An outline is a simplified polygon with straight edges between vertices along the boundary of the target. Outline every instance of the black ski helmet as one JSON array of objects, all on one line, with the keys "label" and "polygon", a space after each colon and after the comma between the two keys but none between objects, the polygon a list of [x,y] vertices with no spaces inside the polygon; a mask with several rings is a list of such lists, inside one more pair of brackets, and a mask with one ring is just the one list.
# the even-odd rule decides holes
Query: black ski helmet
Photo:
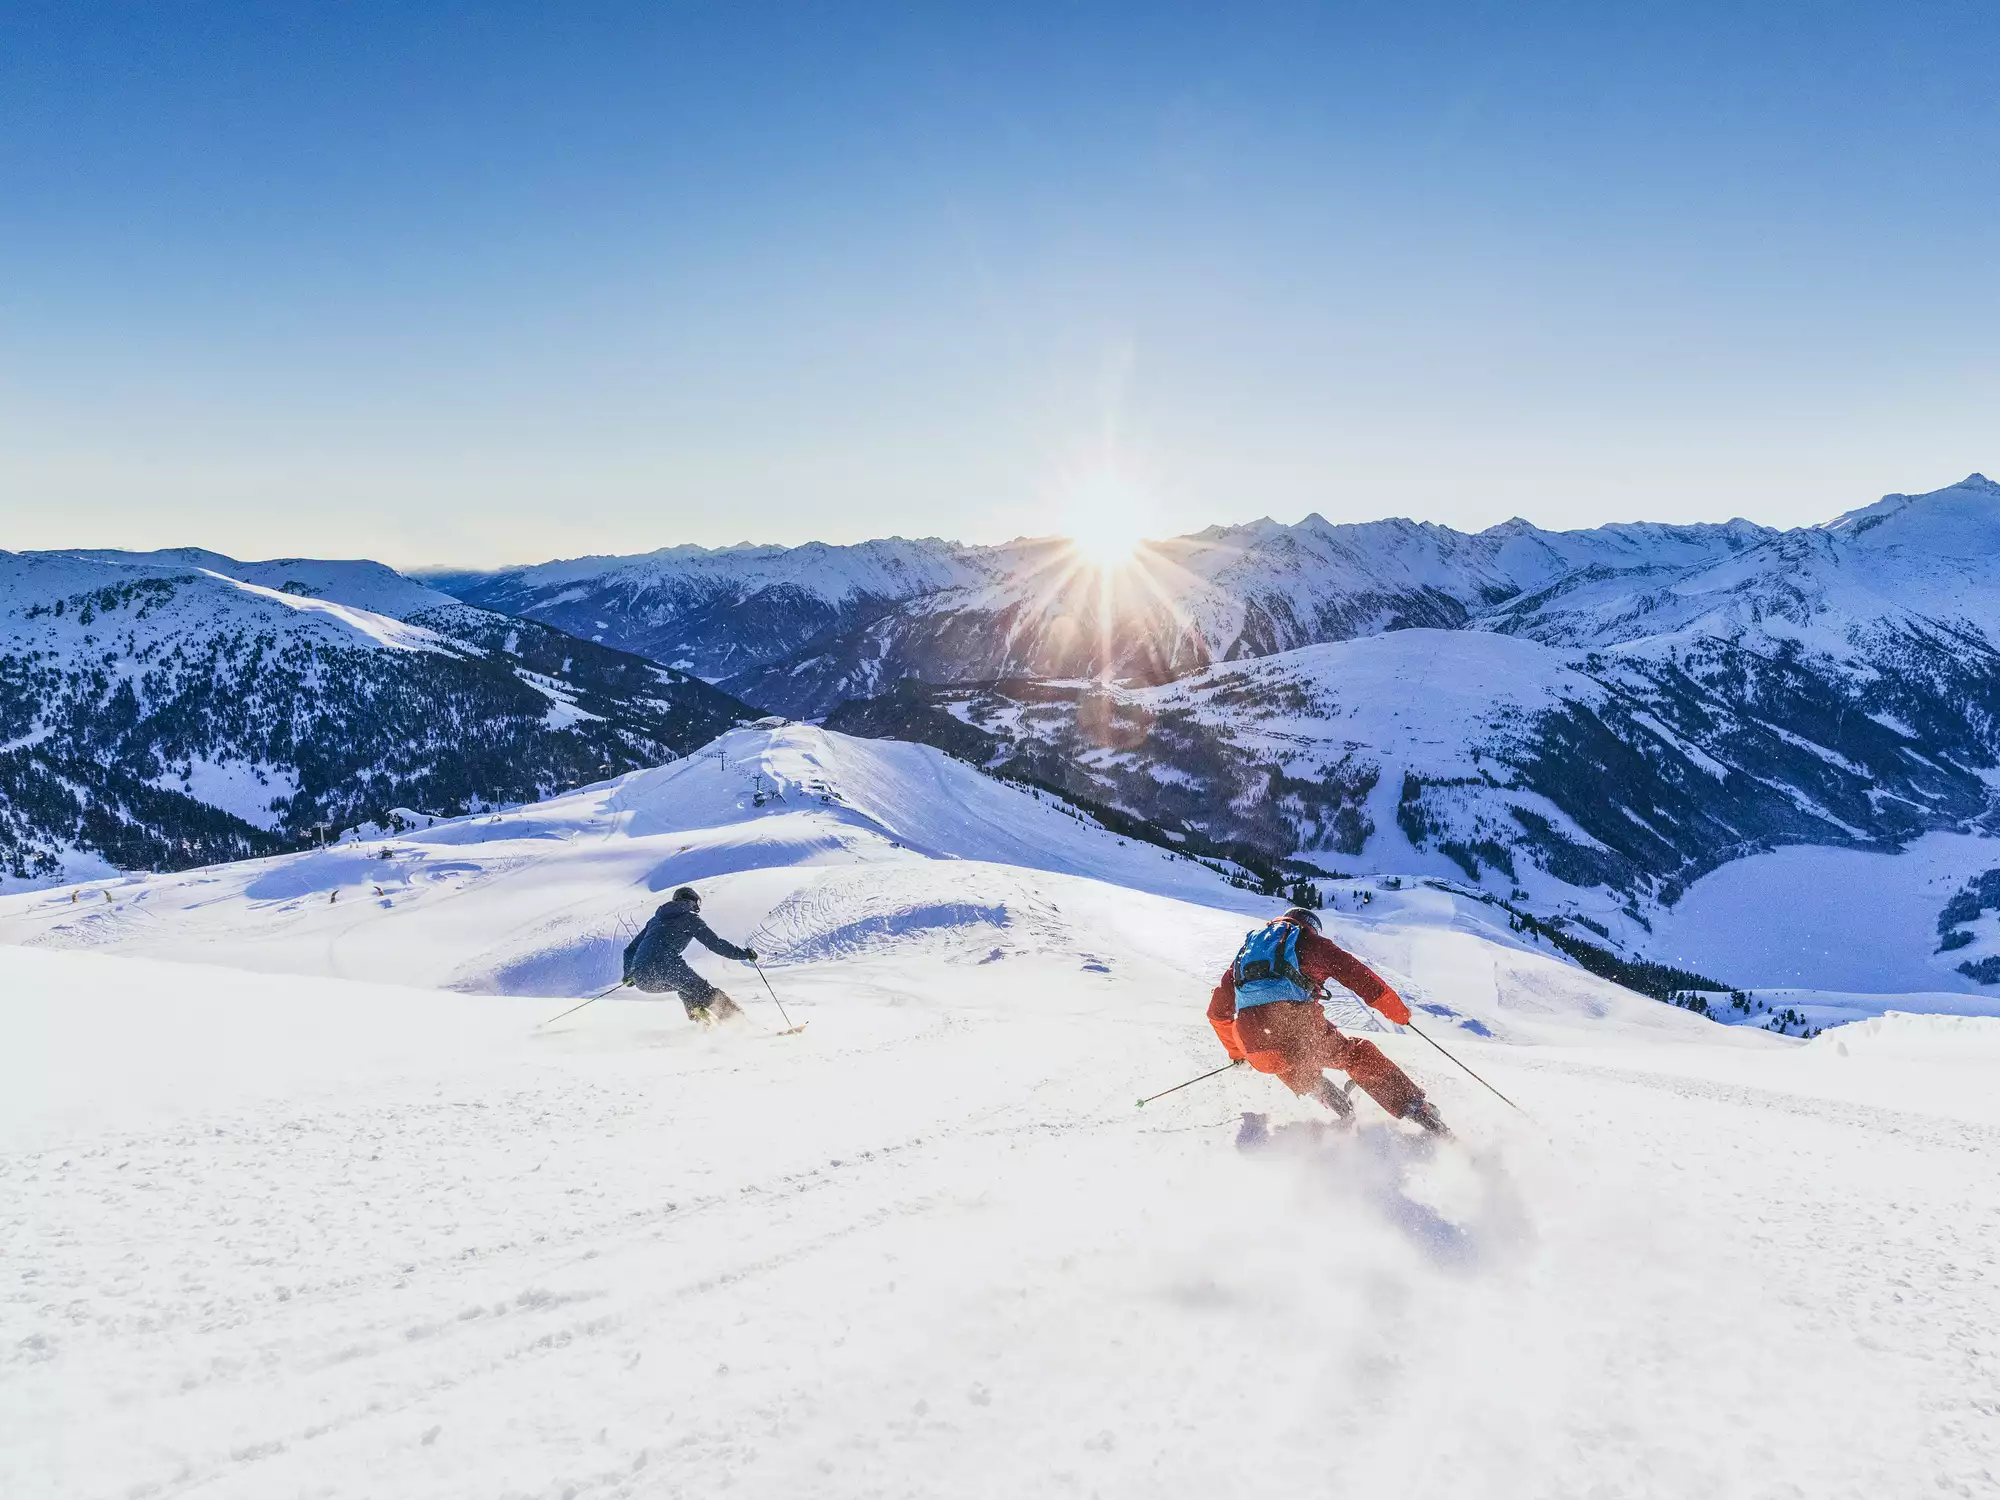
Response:
[{"label": "black ski helmet", "polygon": [[683,886],[675,891],[673,897],[674,901],[684,901],[692,903],[698,906],[701,902],[698,894],[693,888]]},{"label": "black ski helmet", "polygon": [[1321,921],[1317,914],[1310,910],[1300,907],[1294,907],[1285,912],[1279,920],[1290,921],[1295,920],[1308,926],[1316,933],[1321,931]]}]

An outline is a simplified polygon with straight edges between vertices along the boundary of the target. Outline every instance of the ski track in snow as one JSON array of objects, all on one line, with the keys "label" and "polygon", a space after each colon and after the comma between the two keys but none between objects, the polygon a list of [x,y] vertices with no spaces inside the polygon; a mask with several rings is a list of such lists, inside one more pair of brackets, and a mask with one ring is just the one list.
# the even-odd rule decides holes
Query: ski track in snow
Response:
[{"label": "ski track in snow", "polygon": [[[1258,903],[942,761],[789,730],[725,756],[398,843],[472,868],[403,905],[326,903],[313,881],[348,866],[319,854],[114,887],[107,953],[0,947],[0,1383],[0,1495],[88,1500],[186,1496],[1062,1496],[1880,1496],[2000,1494],[2000,1022],[1897,1016],[1805,1045],[1719,1027],[1618,991],[1478,925],[1478,912],[1435,891],[1329,921],[1417,996],[1507,1040],[1447,1042],[1529,1112],[1515,1115],[1411,1035],[1376,1036],[1435,1095],[1460,1137],[1443,1145],[1362,1105],[1347,1128],[1242,1070],[1135,1111],[1133,1098],[1215,1066],[1205,992]],[[673,1003],[611,998],[547,1027],[560,998],[389,988],[399,970],[499,987],[525,954],[578,981],[620,941],[611,909],[643,915],[693,862],[755,851],[768,859],[703,882],[717,928],[771,947],[771,979],[807,1032],[781,1040],[761,985],[717,961],[752,1021],[704,1034]],[[53,938],[77,920],[44,894],[0,909],[9,938]],[[291,913],[234,885],[292,871],[310,892]],[[264,975],[205,967],[236,935],[259,942]],[[738,796],[752,761],[790,800],[756,809]]]},{"label": "ski track in snow", "polygon": [[[1208,1097],[1139,1117],[1127,1096],[1202,1060],[1170,1019],[1136,1042],[1113,1022],[1071,1023],[1067,1048],[1026,1047],[1005,1019],[955,1017],[929,994],[889,994],[855,1046],[824,1044],[835,1001],[816,987],[794,1001],[819,1024],[796,1044],[670,1031],[636,1004],[593,1026],[519,1040],[528,1016],[509,1005],[514,1053],[470,1073],[453,1057],[336,1097],[272,1099],[195,1112],[169,1128],[113,1131],[5,1156],[7,1258],[34,1273],[8,1296],[11,1494],[357,1493],[699,1494],[729,1476],[755,1493],[1016,1494],[1088,1490],[1259,1495],[1341,1479],[1409,1494],[1906,1493],[1980,1484],[1993,1432],[1995,1151],[1991,1127],[1883,1130],[1879,1111],[1770,1108],[1768,1095],[1598,1068],[1560,1074],[1477,1059],[1552,1127],[1545,1142],[1393,1041],[1479,1146],[1439,1148],[1377,1120],[1352,1133],[1318,1130],[1264,1080],[1228,1078]],[[1272,1115],[1277,1135],[1261,1151],[1237,1151],[1236,1106]],[[1267,1393],[1262,1453],[1236,1430],[1243,1390]]]}]

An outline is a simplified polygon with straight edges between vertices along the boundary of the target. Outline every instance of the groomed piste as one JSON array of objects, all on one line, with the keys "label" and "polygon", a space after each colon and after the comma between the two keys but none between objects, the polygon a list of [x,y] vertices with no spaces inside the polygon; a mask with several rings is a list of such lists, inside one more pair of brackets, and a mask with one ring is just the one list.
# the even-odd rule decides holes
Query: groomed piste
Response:
[{"label": "groomed piste", "polygon": [[[959,1496],[1892,1496],[1999,1489],[2000,1021],[1891,1014],[1800,1041],[1721,1026],[1590,978],[1449,891],[1335,884],[1326,930],[1396,984],[1427,1030],[1525,1107],[1515,1114],[1410,1034],[1369,1033],[1434,1095],[1458,1134],[1444,1143],[1367,1108],[1347,1127],[1242,1069],[1135,1111],[1132,1100],[1222,1062],[1202,1007],[1244,930],[1280,906],[925,748],[792,727],[736,731],[698,755],[546,802],[261,861],[10,896],[0,913],[0,1493],[9,1496]],[[744,1003],[753,1024],[702,1032],[673,1003],[615,994],[549,1026],[547,1018],[617,980],[624,941],[679,885],[697,886],[716,930],[753,946],[803,1034],[787,1037],[754,974],[696,950],[694,965]]]}]

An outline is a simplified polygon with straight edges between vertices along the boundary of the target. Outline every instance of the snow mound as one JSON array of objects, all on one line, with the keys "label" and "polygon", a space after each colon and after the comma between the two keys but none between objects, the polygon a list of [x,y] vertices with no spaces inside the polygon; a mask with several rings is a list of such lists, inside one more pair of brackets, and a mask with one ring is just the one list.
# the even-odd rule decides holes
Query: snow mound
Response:
[{"label": "snow mound", "polygon": [[1909,1013],[1891,1010],[1883,1014],[1828,1029],[1808,1043],[1810,1051],[1839,1055],[1910,1057],[1931,1061],[1966,1061],[2000,1062],[2000,1017]]}]

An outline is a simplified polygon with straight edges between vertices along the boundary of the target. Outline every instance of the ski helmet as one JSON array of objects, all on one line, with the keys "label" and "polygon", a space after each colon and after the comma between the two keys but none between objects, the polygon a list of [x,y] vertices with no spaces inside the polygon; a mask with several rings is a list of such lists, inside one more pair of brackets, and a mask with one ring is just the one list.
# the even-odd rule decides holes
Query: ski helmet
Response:
[{"label": "ski helmet", "polygon": [[1321,923],[1317,914],[1303,907],[1294,907],[1284,913],[1280,920],[1297,921],[1308,926],[1315,932],[1321,931]]},{"label": "ski helmet", "polygon": [[700,905],[700,898],[698,894],[693,888],[684,886],[676,890],[673,897],[674,901],[687,901],[696,905]]}]

